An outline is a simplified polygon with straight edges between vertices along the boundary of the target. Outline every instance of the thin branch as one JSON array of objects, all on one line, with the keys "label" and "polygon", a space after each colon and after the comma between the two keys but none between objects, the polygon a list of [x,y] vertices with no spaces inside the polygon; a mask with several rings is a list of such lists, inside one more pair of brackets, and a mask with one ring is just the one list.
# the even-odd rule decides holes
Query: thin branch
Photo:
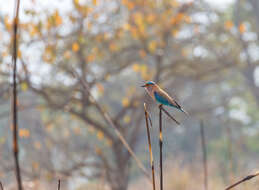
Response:
[{"label": "thin branch", "polygon": [[170,117],[176,124],[180,125],[180,122],[179,122],[171,115],[170,114],[167,110],[165,110],[163,106],[159,106],[159,107],[163,112],[164,110],[164,114],[165,112],[169,118]]},{"label": "thin branch", "polygon": [[149,180],[151,182],[150,176],[149,175],[145,167],[141,161],[138,158],[130,146],[127,142],[123,135],[121,133],[117,128],[111,118],[109,114],[99,105],[97,101],[92,94],[86,82],[83,80],[81,78],[74,70],[73,73],[74,77],[79,79],[83,85],[83,86],[87,92],[88,92],[89,96],[96,106],[96,107],[107,123],[112,127],[119,139],[128,151],[135,161],[136,161],[137,165]]},{"label": "thin branch", "polygon": [[0,180],[0,190],[4,190],[3,186]]},{"label": "thin branch", "polygon": [[150,156],[150,163],[152,171],[152,176],[153,190],[156,190],[155,181],[155,172],[154,163],[152,149],[150,134],[149,125],[149,120],[151,125],[152,125],[150,116],[146,109],[146,105],[144,102],[144,107],[145,117],[146,125],[147,133],[148,141]]},{"label": "thin branch", "polygon": [[201,144],[203,156],[203,164],[204,180],[204,189],[207,190],[208,190],[208,176],[207,161],[207,156],[206,143],[204,131],[204,125],[202,120],[200,123],[200,128]]},{"label": "thin branch", "polygon": [[13,95],[12,104],[13,112],[12,116],[13,126],[13,151],[15,163],[15,168],[16,178],[17,182],[18,190],[22,190],[22,182],[20,173],[19,160],[19,155],[18,138],[18,134],[17,136],[18,131],[18,127],[17,123],[18,119],[17,106],[17,91],[16,87],[17,87],[16,81],[17,59],[18,39],[17,40],[18,34],[17,34],[19,19],[19,12],[20,0],[17,0],[15,6],[15,13],[13,29],[13,50],[12,54],[13,70]]},{"label": "thin branch", "polygon": [[58,181],[58,190],[60,190],[60,178]]},{"label": "thin branch", "polygon": [[160,105],[159,106],[159,139],[160,155],[160,190],[163,190],[163,156],[162,152],[163,144],[162,127],[162,112],[163,108],[162,104]]},{"label": "thin branch", "polygon": [[253,178],[257,176],[259,176],[259,172],[254,173],[256,174],[249,175],[244,178],[241,180],[226,188],[225,190],[229,190],[233,188],[234,187],[235,187],[240,184]]}]

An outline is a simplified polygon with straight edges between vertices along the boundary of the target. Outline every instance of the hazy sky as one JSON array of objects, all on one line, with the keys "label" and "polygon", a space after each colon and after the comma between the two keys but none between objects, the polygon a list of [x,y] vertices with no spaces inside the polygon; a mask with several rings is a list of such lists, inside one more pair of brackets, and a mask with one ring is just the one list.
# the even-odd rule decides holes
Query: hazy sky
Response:
[{"label": "hazy sky", "polygon": [[[36,10],[44,8],[53,9],[61,8],[61,6],[63,10],[67,10],[70,9],[70,2],[73,0],[22,0],[21,3],[21,9],[27,9],[32,7],[33,5]],[[6,14],[12,15],[13,13],[14,2],[17,0],[0,0],[0,12]],[[227,7],[236,0],[204,0],[211,4],[220,9],[223,9]]]}]

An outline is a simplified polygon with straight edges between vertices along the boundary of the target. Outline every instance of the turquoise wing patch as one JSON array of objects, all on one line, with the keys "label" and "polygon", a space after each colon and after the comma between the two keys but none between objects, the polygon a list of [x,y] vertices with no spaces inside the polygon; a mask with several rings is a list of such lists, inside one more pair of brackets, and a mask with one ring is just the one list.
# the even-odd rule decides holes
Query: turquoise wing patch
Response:
[{"label": "turquoise wing patch", "polygon": [[170,102],[165,98],[162,96],[158,94],[160,93],[154,92],[154,94],[156,101],[164,105],[166,105],[171,106]]}]

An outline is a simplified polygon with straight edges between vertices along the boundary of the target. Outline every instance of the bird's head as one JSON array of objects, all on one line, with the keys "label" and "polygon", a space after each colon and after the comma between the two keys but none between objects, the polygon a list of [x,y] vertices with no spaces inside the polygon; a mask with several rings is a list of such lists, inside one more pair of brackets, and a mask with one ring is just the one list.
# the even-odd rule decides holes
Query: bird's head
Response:
[{"label": "bird's head", "polygon": [[156,83],[152,81],[150,81],[146,82],[144,85],[140,86],[143,87],[147,89],[148,90],[154,88],[156,85]]}]

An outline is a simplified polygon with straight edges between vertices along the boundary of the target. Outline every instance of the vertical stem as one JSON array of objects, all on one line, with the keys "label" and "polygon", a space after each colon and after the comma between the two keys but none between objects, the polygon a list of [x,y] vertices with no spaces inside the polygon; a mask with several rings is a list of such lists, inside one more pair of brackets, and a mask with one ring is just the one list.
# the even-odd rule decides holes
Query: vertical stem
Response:
[{"label": "vertical stem", "polygon": [[233,168],[233,158],[232,143],[232,134],[231,127],[229,125],[228,123],[226,126],[227,137],[228,139],[228,148],[229,164],[229,179],[232,184],[233,178],[233,174],[232,176]]},{"label": "vertical stem", "polygon": [[3,186],[0,180],[0,190],[4,190]]},{"label": "vertical stem", "polygon": [[60,190],[60,178],[58,181],[58,190]]},{"label": "vertical stem", "polygon": [[204,189],[207,190],[208,190],[208,178],[207,163],[207,158],[206,143],[204,131],[204,126],[203,121],[200,121],[200,127],[201,143],[203,155],[203,164],[204,180]]},{"label": "vertical stem", "polygon": [[163,144],[162,127],[162,105],[160,105],[159,108],[159,139],[160,155],[160,190],[163,190],[163,156],[162,152]]},{"label": "vertical stem", "polygon": [[22,184],[20,172],[19,161],[19,157],[18,138],[18,134],[17,136],[18,131],[17,118],[18,118],[17,111],[17,100],[16,77],[16,73],[17,67],[16,69],[17,53],[17,45],[18,47],[17,38],[18,23],[19,15],[19,9],[20,1],[18,0],[16,1],[15,10],[15,15],[13,29],[13,53],[12,57],[13,67],[13,95],[12,104],[13,112],[12,116],[13,126],[12,124],[13,130],[13,150],[15,163],[16,181],[17,179],[18,190],[22,190]]},{"label": "vertical stem", "polygon": [[152,171],[152,180],[153,190],[156,190],[155,183],[155,174],[154,163],[152,149],[151,140],[149,126],[149,119],[148,121],[149,116],[147,111],[146,108],[146,104],[144,103],[145,118],[146,124],[147,133],[148,141],[150,156],[150,163]]}]

